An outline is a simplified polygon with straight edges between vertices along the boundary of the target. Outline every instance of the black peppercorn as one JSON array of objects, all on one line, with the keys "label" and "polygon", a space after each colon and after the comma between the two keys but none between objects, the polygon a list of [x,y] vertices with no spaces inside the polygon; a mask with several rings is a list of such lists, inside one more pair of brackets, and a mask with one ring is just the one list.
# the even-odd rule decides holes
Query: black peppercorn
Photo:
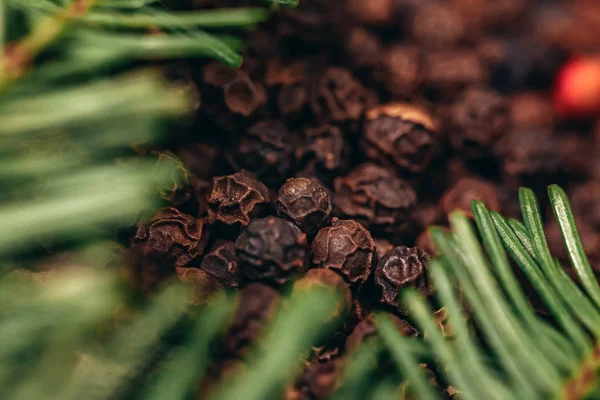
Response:
[{"label": "black peppercorn", "polygon": [[[346,352],[351,352],[357,349],[360,344],[364,342],[366,338],[374,336],[377,332],[375,321],[375,314],[371,313],[365,317],[362,321],[358,323],[350,335],[347,337],[345,346]],[[399,334],[405,337],[415,337],[419,335],[418,331],[406,321],[392,314],[386,314],[386,317],[391,319],[397,327]]]},{"label": "black peppercorn", "polygon": [[256,174],[259,179],[269,185],[280,183],[287,177],[292,168],[294,144],[292,136],[284,124],[280,121],[263,121],[254,125],[240,138],[233,151],[227,153],[227,157],[230,164],[237,170],[244,168]]},{"label": "black peppercorn", "polygon": [[431,93],[435,97],[440,100],[453,100],[459,92],[467,87],[484,84],[488,78],[487,73],[482,62],[478,56],[474,51],[464,50],[457,50],[455,51],[445,50],[426,53],[424,61],[424,85]]},{"label": "black peppercorn", "polygon": [[395,97],[404,99],[412,97],[421,86],[423,79],[423,55],[421,50],[417,46],[402,44],[392,46],[384,50],[378,63],[375,68],[374,77],[383,88]]},{"label": "black peppercorn", "polygon": [[353,170],[345,177],[336,178],[334,184],[335,188],[334,203],[338,214],[358,221],[375,234],[387,234],[402,235],[406,233],[410,227],[410,214],[417,201],[416,193],[409,183],[392,175],[389,171],[372,164],[362,164]]},{"label": "black peppercorn", "polygon": [[234,174],[213,178],[213,185],[208,200],[210,206],[209,215],[209,222],[212,224],[216,222],[222,223],[228,225],[240,224],[246,227],[252,219],[260,215],[262,211],[269,202],[269,193],[267,187],[255,178],[255,176],[246,170],[242,170]]},{"label": "black peppercorn", "polygon": [[362,115],[365,109],[371,105],[374,101],[368,90],[346,69],[334,67],[330,67],[323,74],[317,84],[317,88],[314,94],[311,98],[310,105],[315,116],[318,121],[323,123],[332,122],[346,122],[357,121]]},{"label": "black peppercorn", "polygon": [[546,179],[551,173],[555,172],[558,167],[559,153],[556,140],[551,131],[544,129],[521,129],[508,131],[497,144],[494,149],[495,155],[500,159],[501,167],[505,180],[518,184],[537,183],[538,185]]},{"label": "black peppercorn", "polygon": [[304,178],[290,178],[279,190],[275,205],[279,216],[286,218],[297,224],[302,230],[308,234],[314,233],[324,226],[327,222],[332,208],[330,197],[326,189],[316,182],[312,180]]},{"label": "black peppercorn", "polygon": [[216,278],[221,284],[227,287],[237,288],[239,285],[240,275],[238,261],[235,251],[235,246],[233,241],[217,241],[208,253],[204,256],[200,266],[200,269]]},{"label": "black peppercorn", "polygon": [[445,49],[450,48],[458,44],[464,36],[465,32],[464,23],[461,16],[452,6],[445,3],[426,3],[426,6],[419,7],[413,18],[411,26],[411,33],[415,42],[423,47],[435,49]]},{"label": "black peppercorn", "polygon": [[184,214],[173,208],[169,207],[162,210],[150,220],[139,225],[131,245],[130,254],[133,258],[133,265],[124,269],[125,277],[129,283],[143,291],[151,291],[166,279],[175,274],[176,268],[187,266],[198,257],[202,255],[207,244],[209,237],[206,227],[205,220],[195,218],[189,215]]},{"label": "black peppercorn", "polygon": [[258,283],[250,283],[243,289],[239,293],[236,310],[233,317],[233,321],[223,339],[223,346],[226,352],[234,356],[243,356],[247,353],[249,346],[255,342],[263,332],[265,327],[271,320],[274,316],[279,306],[280,300],[278,292],[274,289],[266,285]]},{"label": "black peppercorn", "polygon": [[471,200],[479,200],[483,201],[488,209],[495,211],[500,211],[499,202],[496,187],[492,183],[481,179],[471,178],[463,178],[457,182],[454,186],[444,193],[440,202],[444,214],[448,214],[453,211],[458,210],[465,212],[468,216],[472,216],[471,205]]},{"label": "black peppercorn", "polygon": [[250,281],[263,281],[280,284],[285,283],[295,275],[305,271],[306,267],[307,242],[306,236],[300,229],[290,222],[280,218],[272,217],[254,220],[242,231],[235,243],[236,254],[240,262],[241,275]]},{"label": "black peppercorn", "polygon": [[313,263],[316,267],[325,268],[329,268],[339,273],[348,281],[352,283],[357,282],[362,283],[367,280],[371,272],[374,259],[375,248],[373,239],[368,231],[355,221],[349,220],[341,220],[334,218],[331,225],[320,230],[312,243]]},{"label": "black peppercorn", "polygon": [[366,156],[370,161],[387,166],[395,167],[403,171],[420,172],[428,166],[437,150],[439,139],[438,126],[431,116],[423,109],[404,103],[394,103],[373,108],[367,112],[363,135],[361,143],[361,147]]},{"label": "black peppercorn", "polygon": [[324,180],[330,181],[332,177],[345,171],[348,167],[351,149],[348,141],[340,128],[334,125],[325,124],[315,128],[308,128],[304,130],[304,142],[302,147],[296,150],[296,157],[305,168],[312,171]]},{"label": "black peppercorn", "polygon": [[338,307],[334,313],[334,317],[338,317],[350,311],[352,304],[352,295],[348,284],[344,281],[342,277],[330,269],[322,268],[312,268],[302,278],[294,282],[293,289],[295,292],[305,290],[309,290],[316,287],[322,287],[335,290],[341,297],[341,301]]},{"label": "black peppercorn", "polygon": [[483,157],[489,155],[489,152],[504,132],[507,126],[509,113],[508,105],[502,96],[488,90],[473,88],[466,91],[461,95],[452,108],[450,142],[452,146],[463,154],[470,157]]},{"label": "black peppercorn", "polygon": [[403,288],[411,287],[417,289],[422,295],[427,297],[431,295],[433,291],[430,280],[428,268],[429,256],[426,252],[419,248],[412,248],[405,246],[397,246],[389,252],[383,257],[375,270],[374,279],[376,285],[381,291],[381,302],[386,305],[390,306],[395,311],[404,315],[407,311],[406,307],[401,301],[399,294]]}]

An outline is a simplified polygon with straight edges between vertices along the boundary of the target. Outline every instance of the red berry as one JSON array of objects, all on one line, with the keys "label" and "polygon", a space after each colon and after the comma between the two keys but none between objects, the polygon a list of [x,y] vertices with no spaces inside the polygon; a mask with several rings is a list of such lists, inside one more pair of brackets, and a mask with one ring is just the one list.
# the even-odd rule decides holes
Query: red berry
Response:
[{"label": "red berry", "polygon": [[600,57],[589,57],[587,58],[576,58],[565,64],[559,72],[555,83],[554,98],[555,109],[557,113],[566,118],[584,118],[593,116],[600,113]]}]

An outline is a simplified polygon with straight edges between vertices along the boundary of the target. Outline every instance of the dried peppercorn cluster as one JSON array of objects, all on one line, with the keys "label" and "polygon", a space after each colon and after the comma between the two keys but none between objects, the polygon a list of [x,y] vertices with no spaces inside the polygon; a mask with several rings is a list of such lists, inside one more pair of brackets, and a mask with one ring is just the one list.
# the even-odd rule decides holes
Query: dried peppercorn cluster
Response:
[{"label": "dried peppercorn cluster", "polygon": [[[546,2],[530,0],[303,0],[298,8],[284,10],[249,36],[244,65],[238,71],[217,63],[177,66],[189,69],[202,101],[193,124],[167,147],[183,161],[189,183],[168,198],[171,206],[140,226],[131,244],[133,261],[125,276],[137,288],[150,292],[166,279],[177,276],[194,287],[194,302],[202,303],[221,287],[239,290],[241,299],[232,326],[223,339],[224,364],[240,358],[280,306],[279,288],[323,285],[338,288],[345,296],[337,314],[345,317],[342,329],[313,352],[299,381],[287,391],[290,399],[321,399],[334,390],[345,354],[375,332],[372,311],[383,310],[392,314],[400,332],[409,337],[421,334],[410,325],[398,291],[409,286],[429,297],[434,291],[428,275],[428,259],[437,252],[425,230],[430,225],[447,225],[446,214],[458,208],[468,213],[471,199],[483,199],[489,208],[513,217],[519,213],[515,192],[520,184],[543,190],[548,182],[559,183],[569,189],[587,250],[596,269],[600,272],[600,121],[590,117],[571,121],[555,110],[551,92],[556,74],[575,53],[600,54],[600,38],[591,28],[600,24],[600,2],[556,0],[550,9]],[[206,7],[234,6],[244,1],[189,0],[190,4]],[[549,244],[561,258],[560,234],[556,226],[548,225]],[[444,310],[437,311],[443,333],[452,332],[443,322]]]}]

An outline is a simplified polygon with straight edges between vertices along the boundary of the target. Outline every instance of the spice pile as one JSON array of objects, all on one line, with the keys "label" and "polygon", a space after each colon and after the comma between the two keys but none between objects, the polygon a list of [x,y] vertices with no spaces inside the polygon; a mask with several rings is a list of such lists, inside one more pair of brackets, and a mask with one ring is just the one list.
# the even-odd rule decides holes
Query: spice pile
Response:
[{"label": "spice pile", "polygon": [[[338,313],[347,315],[341,328],[310,355],[296,387],[289,389],[289,398],[323,399],[334,390],[346,354],[375,332],[371,311],[383,310],[393,314],[399,330],[409,337],[421,334],[406,321],[407,312],[397,294],[404,287],[414,287],[427,297],[433,293],[427,273],[428,259],[436,253],[425,231],[429,225],[447,225],[446,214],[458,208],[470,213],[470,200],[482,199],[489,208],[513,217],[519,215],[516,191],[521,184],[543,192],[548,183],[558,183],[568,189],[589,256],[600,273],[600,143],[600,121],[588,116],[573,118],[555,111],[553,87],[558,72],[574,56],[600,54],[600,4],[596,1],[470,0],[303,0],[298,8],[284,10],[248,37],[248,47],[241,71],[215,63],[171,67],[178,79],[188,79],[198,90],[199,107],[196,118],[160,152],[166,157],[180,157],[185,184],[163,194],[171,205],[140,225],[130,243],[131,268],[124,270],[128,283],[147,293],[174,276],[194,287],[194,302],[203,303],[218,289],[239,289],[241,298],[232,325],[221,341],[222,362],[212,369],[214,381],[244,366],[241,360],[279,306],[281,289],[323,284],[341,289],[345,301]],[[566,260],[557,225],[547,227],[551,247]],[[196,7],[213,7],[214,1],[194,0]],[[443,330],[443,308],[438,315]]]}]

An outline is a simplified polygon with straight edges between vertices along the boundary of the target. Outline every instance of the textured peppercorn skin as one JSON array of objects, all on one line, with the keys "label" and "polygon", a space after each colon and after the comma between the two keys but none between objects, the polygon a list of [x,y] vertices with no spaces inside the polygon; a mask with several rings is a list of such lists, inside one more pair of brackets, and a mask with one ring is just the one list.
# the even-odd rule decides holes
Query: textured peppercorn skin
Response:
[{"label": "textured peppercorn skin", "polygon": [[189,215],[184,214],[172,207],[167,207],[147,222],[140,224],[133,239],[131,247],[131,254],[134,259],[134,265],[126,269],[126,279],[135,287],[145,291],[151,291],[167,278],[175,274],[177,268],[186,266],[198,257],[202,255],[209,239],[208,229],[204,219],[197,219]]},{"label": "textured peppercorn skin", "polygon": [[237,170],[244,168],[256,174],[257,178],[268,184],[277,183],[281,183],[288,175],[293,165],[293,146],[290,133],[284,124],[280,121],[261,121],[250,127],[234,146],[234,149],[226,154],[228,160],[232,167]]},{"label": "textured peppercorn skin", "polygon": [[427,297],[431,295],[433,290],[431,284],[428,271],[429,255],[421,249],[416,247],[411,248],[406,246],[398,246],[394,248],[383,257],[375,270],[374,279],[376,285],[381,291],[381,302],[391,307],[397,312],[405,315],[407,311],[399,296],[400,291],[405,288],[411,287],[418,290],[423,296]]},{"label": "textured peppercorn skin", "polygon": [[239,262],[235,253],[235,246],[233,241],[226,241],[218,242],[217,242],[207,254],[203,257],[200,269],[216,278],[223,286],[228,287],[237,288],[239,285],[240,276],[239,267]]},{"label": "textured peppercorn skin", "polygon": [[375,248],[373,240],[369,232],[356,221],[348,220],[341,220],[334,218],[331,225],[320,230],[312,243],[313,264],[317,267],[324,268],[329,268],[339,273],[349,282],[363,283],[367,280],[371,272],[374,261]]},{"label": "textured peppercorn skin", "polygon": [[317,89],[311,99],[310,106],[317,120],[323,123],[334,122],[346,122],[358,120],[362,115],[366,107],[368,107],[371,101],[370,95],[368,91],[353,75],[349,70],[335,67],[331,67],[326,70],[319,81]]},{"label": "textured peppercorn skin", "polygon": [[387,170],[373,164],[362,164],[354,169],[345,177],[336,178],[334,182],[335,191],[334,198],[335,210],[337,214],[345,218],[356,220],[375,234],[388,235],[401,235],[409,230],[410,224],[410,214],[417,201],[416,193],[408,182],[396,177]]},{"label": "textured peppercorn skin", "polygon": [[300,227],[303,231],[309,234],[315,233],[326,224],[330,215],[332,208],[330,196],[327,190],[317,182],[306,178],[291,178],[279,189],[278,196],[275,202],[276,209],[279,216],[290,220]]},{"label": "textured peppercorn skin", "polygon": [[346,171],[348,167],[351,149],[349,144],[340,128],[334,125],[326,124],[313,128],[309,128],[304,131],[304,145],[296,150],[296,157],[304,168],[311,171],[322,179],[329,182],[337,175]]},{"label": "textured peppercorn skin", "polygon": [[223,341],[223,346],[226,352],[235,356],[242,356],[247,352],[249,345],[256,341],[277,310],[280,302],[280,296],[276,290],[266,285],[259,283],[250,283],[244,289],[240,291],[237,307],[231,324],[228,331],[225,335]]},{"label": "textured peppercorn skin", "polygon": [[432,118],[426,111],[414,106],[402,103],[397,103],[378,107],[368,111],[361,143],[361,147],[367,159],[375,163],[397,168],[401,171],[407,171],[415,173],[423,171],[430,163],[438,147],[438,129]]},{"label": "textured peppercorn skin", "polygon": [[247,226],[252,218],[257,217],[269,202],[269,195],[268,188],[263,184],[257,180],[255,176],[246,170],[242,170],[234,174],[213,178],[213,185],[208,200],[210,206],[209,213],[209,221],[211,224],[218,222],[228,225],[240,224],[243,226]]},{"label": "textured peppercorn skin", "polygon": [[468,157],[479,157],[486,156],[505,131],[509,120],[509,107],[504,98],[489,90],[474,88],[465,91],[453,106],[452,111],[452,126],[450,136],[450,142],[453,147]]},{"label": "textured peppercorn skin", "polygon": [[274,216],[252,221],[241,233],[235,243],[236,254],[240,262],[240,270],[243,277],[250,281],[261,281],[282,284],[306,270],[307,241],[306,236],[298,227],[286,220]]}]

